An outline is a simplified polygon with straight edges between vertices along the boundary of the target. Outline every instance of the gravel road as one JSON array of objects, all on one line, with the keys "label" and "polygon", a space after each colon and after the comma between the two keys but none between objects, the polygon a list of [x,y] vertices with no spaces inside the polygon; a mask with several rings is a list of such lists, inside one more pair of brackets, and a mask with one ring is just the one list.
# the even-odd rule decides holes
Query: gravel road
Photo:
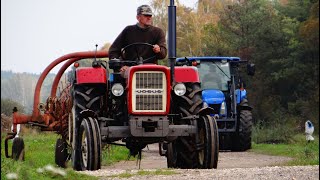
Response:
[{"label": "gravel road", "polygon": [[[319,166],[280,166],[291,159],[287,157],[271,156],[259,154],[251,152],[220,152],[219,155],[218,169],[171,169],[177,174],[171,175],[147,175],[141,176],[135,175],[139,170],[139,167],[136,161],[123,161],[110,166],[105,166],[101,169],[96,171],[83,171],[82,173],[98,177],[102,180],[113,179],[151,180],[158,179],[169,179],[182,180],[197,179],[210,180],[215,179],[224,180],[255,179],[259,180],[268,179],[308,180],[319,179]],[[153,144],[144,149],[142,153],[143,158],[140,164],[140,170],[148,171],[155,171],[161,169],[165,171],[167,167],[166,158],[159,155],[158,150],[158,144]],[[129,173],[134,176],[127,178],[120,178],[116,176],[123,173]]]}]

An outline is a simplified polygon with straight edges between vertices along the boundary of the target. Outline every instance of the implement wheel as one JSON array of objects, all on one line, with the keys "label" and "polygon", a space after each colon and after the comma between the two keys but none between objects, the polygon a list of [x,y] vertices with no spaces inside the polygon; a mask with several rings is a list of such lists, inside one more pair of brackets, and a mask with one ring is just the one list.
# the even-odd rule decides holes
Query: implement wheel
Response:
[{"label": "implement wheel", "polygon": [[14,138],[12,146],[12,158],[15,160],[19,160],[24,161],[25,155],[24,146],[24,142],[22,138],[18,137],[16,138]]},{"label": "implement wheel", "polygon": [[67,144],[64,139],[58,138],[55,147],[55,162],[59,167],[66,168],[66,164],[68,156],[67,148]]}]

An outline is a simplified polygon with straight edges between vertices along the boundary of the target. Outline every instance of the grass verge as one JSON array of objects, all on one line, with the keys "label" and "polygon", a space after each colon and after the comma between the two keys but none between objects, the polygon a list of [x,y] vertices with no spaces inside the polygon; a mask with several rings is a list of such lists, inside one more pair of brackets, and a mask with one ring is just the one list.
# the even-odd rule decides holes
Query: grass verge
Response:
[{"label": "grass verge", "polygon": [[[20,136],[24,139],[25,147],[25,161],[15,161],[9,158],[5,158],[4,145],[4,141],[5,135],[2,135],[1,146],[1,179],[7,180],[7,174],[12,173],[16,174],[18,179],[35,179],[39,180],[56,179],[82,179],[95,180],[98,178],[78,173],[71,168],[63,169],[59,168],[55,165],[54,156],[54,152],[56,140],[58,139],[58,135],[53,133],[43,132],[38,134],[27,134]],[[9,155],[11,155],[12,139],[9,142]],[[61,172],[61,171],[65,173],[65,175],[58,174],[57,171]],[[46,170],[46,165],[47,167],[48,170]]]},{"label": "grass verge", "polygon": [[[19,179],[37,179],[41,180],[52,179],[83,179],[94,180],[99,178],[78,173],[71,168],[70,161],[68,164],[68,168],[65,169],[59,168],[55,165],[54,154],[56,141],[59,137],[57,134],[50,132],[33,133],[25,133],[20,136],[24,139],[25,149],[25,161],[15,161],[9,158],[5,158],[4,145],[5,134],[1,134],[1,179],[7,180],[6,174],[13,173],[17,175]],[[112,146],[109,148],[104,150],[102,154],[102,165],[109,165],[119,161],[127,159],[129,151],[127,148],[123,147],[116,146]],[[47,165],[52,165],[48,168],[60,169],[59,170],[63,171],[67,174],[64,176],[54,173],[45,170]],[[11,155],[12,140],[9,140],[9,155]],[[135,159],[131,157],[129,160]]]},{"label": "grass verge", "polygon": [[317,136],[314,141],[308,142],[306,141],[305,136],[301,135],[295,135],[290,143],[269,144],[265,144],[263,143],[259,144],[253,143],[252,148],[250,151],[265,154],[279,156],[284,156],[293,158],[293,160],[289,161],[286,165],[292,166],[297,165],[319,165],[319,137]]}]

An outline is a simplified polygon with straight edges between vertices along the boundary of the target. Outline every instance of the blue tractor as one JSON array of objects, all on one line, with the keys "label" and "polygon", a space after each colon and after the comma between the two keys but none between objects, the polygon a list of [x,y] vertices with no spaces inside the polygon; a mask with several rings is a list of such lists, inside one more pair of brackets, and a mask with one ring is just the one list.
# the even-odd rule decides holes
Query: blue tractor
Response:
[{"label": "blue tractor", "polygon": [[247,91],[245,90],[244,83],[240,75],[241,66],[242,64],[247,65],[247,74],[253,76],[255,72],[255,65],[242,60],[238,57],[210,57],[185,57],[176,59],[176,66],[196,66],[199,72],[202,90],[202,95],[205,107],[210,107],[214,109],[214,113],[210,116],[214,116],[217,122],[219,135],[219,146],[220,150],[243,151],[247,150],[251,148],[251,136],[253,120],[252,115],[252,109],[249,105],[247,97]]}]

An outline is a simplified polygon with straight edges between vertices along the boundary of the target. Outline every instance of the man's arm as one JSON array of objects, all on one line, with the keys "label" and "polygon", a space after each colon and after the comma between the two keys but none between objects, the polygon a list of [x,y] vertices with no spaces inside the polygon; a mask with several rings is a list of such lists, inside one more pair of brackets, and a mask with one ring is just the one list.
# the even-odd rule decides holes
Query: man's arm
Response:
[{"label": "man's arm", "polygon": [[157,53],[157,59],[164,59],[167,55],[166,41],[164,32],[163,30],[159,28],[159,37],[156,44],[160,47],[160,51],[161,52]]},{"label": "man's arm", "polygon": [[109,49],[109,59],[113,59],[116,58],[116,59],[120,58],[121,54],[121,49],[124,41],[125,35],[125,33],[126,27],[118,36],[112,44]]}]

